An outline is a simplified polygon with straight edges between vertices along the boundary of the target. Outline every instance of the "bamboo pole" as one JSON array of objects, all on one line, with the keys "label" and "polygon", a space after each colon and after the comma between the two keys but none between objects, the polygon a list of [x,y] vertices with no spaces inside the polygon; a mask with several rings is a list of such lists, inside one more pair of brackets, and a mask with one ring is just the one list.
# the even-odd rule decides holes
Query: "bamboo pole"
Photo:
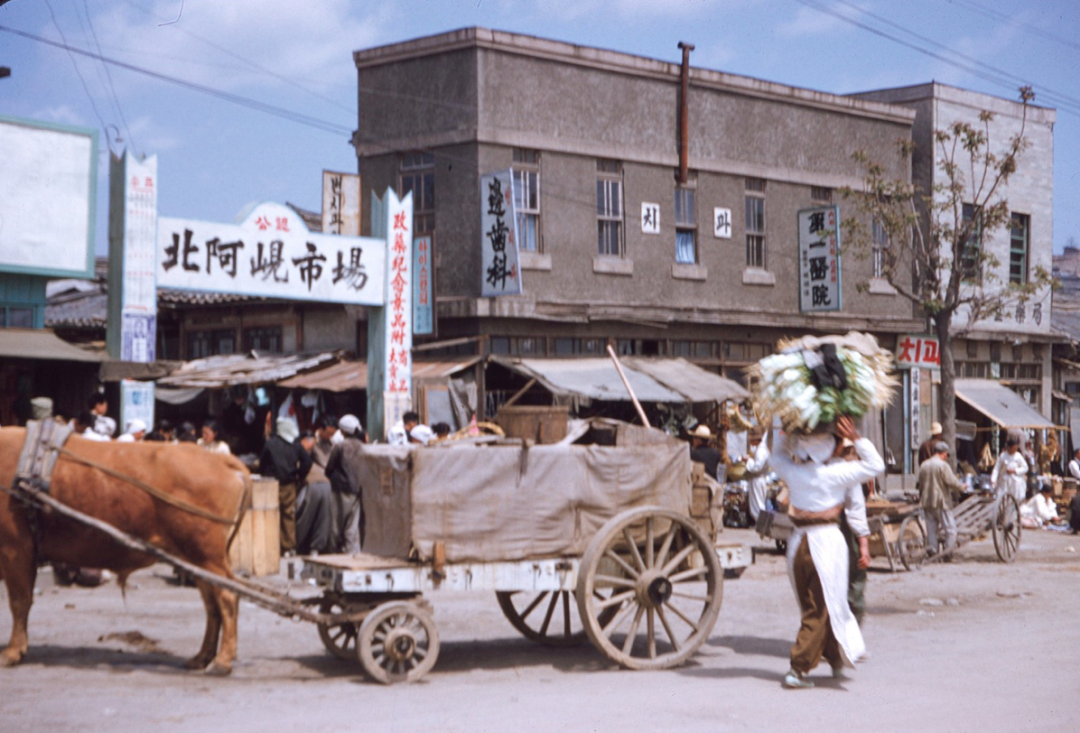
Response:
[{"label": "bamboo pole", "polygon": [[612,346],[608,343],[607,351],[614,364],[621,379],[628,392],[641,420],[645,427],[651,427],[651,425],[626,376],[619,360]]}]

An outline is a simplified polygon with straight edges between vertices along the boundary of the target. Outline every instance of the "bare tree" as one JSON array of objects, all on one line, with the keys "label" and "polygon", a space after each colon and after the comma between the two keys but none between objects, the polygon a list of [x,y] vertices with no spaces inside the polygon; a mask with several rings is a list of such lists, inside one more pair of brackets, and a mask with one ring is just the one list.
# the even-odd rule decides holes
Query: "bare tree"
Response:
[{"label": "bare tree", "polygon": [[[959,121],[933,134],[935,168],[940,174],[927,191],[917,183],[888,178],[887,169],[862,150],[853,155],[864,171],[863,190],[843,189],[843,195],[854,203],[857,214],[841,222],[847,245],[858,257],[874,256],[875,276],[886,280],[898,293],[913,303],[926,318],[940,345],[941,393],[941,420],[946,443],[955,446],[955,368],[952,346],[960,325],[965,331],[984,319],[1000,318],[1007,309],[1023,303],[1052,283],[1051,275],[1042,267],[1032,268],[1020,282],[1001,276],[1002,265],[984,243],[993,239],[994,233],[1012,225],[1012,216],[1004,191],[1028,142],[1025,133],[1028,105],[1035,98],[1030,86],[1019,89],[1023,106],[1020,129],[998,153],[992,149],[991,134],[992,112],[982,111],[977,125]],[[915,151],[911,139],[898,142],[900,155],[910,160]]]}]

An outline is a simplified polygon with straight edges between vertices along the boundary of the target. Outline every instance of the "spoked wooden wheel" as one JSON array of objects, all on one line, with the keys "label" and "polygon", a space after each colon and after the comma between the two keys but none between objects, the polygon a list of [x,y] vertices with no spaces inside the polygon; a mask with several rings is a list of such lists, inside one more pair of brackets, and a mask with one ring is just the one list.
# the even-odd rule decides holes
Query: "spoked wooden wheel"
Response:
[{"label": "spoked wooden wheel", "polygon": [[357,654],[365,670],[373,679],[384,684],[417,681],[434,666],[439,650],[439,638],[434,622],[426,612],[414,604],[406,602],[390,602],[380,606],[365,618],[359,629]]},{"label": "spoked wooden wheel", "polygon": [[[359,623],[347,622],[337,625],[318,624],[317,628],[321,640],[327,650],[336,657],[347,660],[352,660],[356,658],[357,651],[356,642],[359,627]],[[352,608],[338,599],[328,597],[320,601],[319,612],[323,614],[337,614],[349,612]]]},{"label": "spoked wooden wheel", "polygon": [[899,557],[905,569],[910,571],[920,569],[927,556],[927,545],[926,534],[920,517],[915,513],[904,518],[900,525],[896,544]]},{"label": "spoked wooden wheel", "polygon": [[584,629],[592,642],[606,657],[630,669],[659,669],[675,666],[687,660],[707,638],[717,620],[722,600],[722,575],[715,549],[690,518],[658,507],[641,507],[619,515],[605,524],[589,544],[581,561],[576,595]]},{"label": "spoked wooden wheel", "polygon": [[1009,563],[1014,561],[1019,547],[1021,536],[1021,527],[1019,506],[1015,498],[1009,495],[1003,495],[1000,500],[992,529],[993,541],[997,555],[1002,562]]},{"label": "spoked wooden wheel", "polygon": [[[580,621],[578,606],[573,591],[542,591],[536,592],[514,591],[501,591],[496,593],[501,610],[513,626],[526,638],[550,646],[570,646],[587,642],[587,637]],[[602,612],[606,620],[610,620],[616,611],[613,607]],[[602,596],[598,599],[602,601],[606,598]]]}]

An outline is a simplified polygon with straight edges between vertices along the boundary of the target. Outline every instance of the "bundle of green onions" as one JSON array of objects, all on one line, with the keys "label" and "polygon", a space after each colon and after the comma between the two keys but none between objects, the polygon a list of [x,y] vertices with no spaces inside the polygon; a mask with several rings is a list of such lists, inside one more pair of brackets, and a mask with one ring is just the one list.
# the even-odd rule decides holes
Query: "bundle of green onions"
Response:
[{"label": "bundle of green onions", "polygon": [[[763,359],[750,369],[751,392],[755,410],[761,418],[779,417],[785,429],[792,432],[810,433],[820,426],[832,423],[842,414],[858,419],[872,409],[882,409],[890,403],[897,381],[892,374],[892,355],[879,347],[872,335],[852,332],[842,337],[807,337],[778,344],[778,353]],[[821,348],[827,344],[835,348],[835,356],[843,370],[844,379],[825,384],[815,373],[815,368],[821,364]]]}]

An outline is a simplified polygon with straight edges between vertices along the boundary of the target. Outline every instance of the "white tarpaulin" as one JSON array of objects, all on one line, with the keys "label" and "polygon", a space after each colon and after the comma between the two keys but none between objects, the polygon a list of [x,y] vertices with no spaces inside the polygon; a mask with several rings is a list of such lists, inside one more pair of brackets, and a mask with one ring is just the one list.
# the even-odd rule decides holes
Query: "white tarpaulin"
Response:
[{"label": "white tarpaulin", "polygon": [[[747,391],[735,382],[707,371],[681,358],[648,358],[635,357],[622,359],[623,369],[639,402],[705,402],[731,400],[740,401],[748,397]],[[612,361],[606,358],[546,359],[527,359],[493,356],[492,361],[536,380],[555,395],[575,395],[595,399],[615,401],[629,401],[630,397]]]},{"label": "white tarpaulin", "polygon": [[1054,424],[1034,409],[1020,396],[997,381],[986,379],[957,379],[955,383],[956,396],[1003,428],[1053,428]]}]

